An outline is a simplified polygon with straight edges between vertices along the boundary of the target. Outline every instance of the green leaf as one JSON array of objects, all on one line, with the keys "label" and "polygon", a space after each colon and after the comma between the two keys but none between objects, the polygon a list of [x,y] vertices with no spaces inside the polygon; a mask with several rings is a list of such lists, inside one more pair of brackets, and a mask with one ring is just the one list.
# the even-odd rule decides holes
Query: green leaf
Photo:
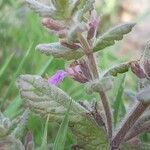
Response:
[{"label": "green leaf", "polygon": [[81,51],[80,50],[76,50],[70,49],[61,45],[61,44],[57,42],[57,43],[41,44],[37,45],[36,49],[43,53],[44,53],[49,56],[50,55],[51,55],[57,58],[62,58],[67,60],[76,59],[82,56],[83,55]]},{"label": "green leaf", "polygon": [[31,131],[33,132],[35,145],[39,145],[39,148],[42,143],[43,133],[44,129],[44,125],[45,121],[43,116],[42,118],[41,116],[34,113],[31,113],[29,117],[28,122],[27,128]]},{"label": "green leaf", "polygon": [[115,41],[119,41],[119,40],[123,39],[123,35],[129,33],[135,25],[135,23],[124,23],[126,24],[122,24],[115,27],[111,29],[99,37],[98,38],[94,45],[94,51],[98,51],[103,49],[107,47],[115,44]]},{"label": "green leaf", "polygon": [[129,67],[128,63],[129,65],[128,61],[127,63],[122,63],[112,67],[113,68],[109,68],[104,74],[104,76],[112,75],[113,76],[117,76],[118,74],[122,74],[128,72],[129,68]]},{"label": "green leaf", "polygon": [[113,77],[109,76],[108,77],[104,77],[99,79],[93,80],[87,83],[86,85],[86,89],[87,93],[97,92],[105,90],[103,91],[107,91],[111,89],[113,84]]},{"label": "green leaf", "polygon": [[[80,8],[77,12],[77,15],[78,21],[82,21],[84,17],[84,15],[88,12],[93,10],[94,8],[93,3],[96,1],[92,0],[86,0],[88,1],[84,1],[82,5],[83,5],[81,10]],[[80,6],[81,6],[81,5],[80,4]]]},{"label": "green leaf", "polygon": [[68,126],[69,120],[69,114],[71,103],[73,101],[71,101],[66,113],[64,118],[61,124],[56,137],[54,144],[53,150],[64,150],[66,138]]},{"label": "green leaf", "polygon": [[122,105],[124,105],[123,102],[122,97],[124,89],[125,75],[123,75],[122,77],[121,75],[120,84],[118,85],[118,89],[116,98],[113,105],[114,107],[114,114],[113,112],[114,120],[114,126],[116,126],[118,122],[120,111]]},{"label": "green leaf", "polygon": [[43,137],[42,144],[40,149],[42,150],[43,149],[47,149],[47,136],[48,124],[50,116],[48,113],[47,119],[45,125]]},{"label": "green leaf", "polygon": [[[18,94],[15,99],[11,102],[5,110],[4,113],[4,115],[10,118],[12,118],[16,116],[16,115],[20,113],[21,110],[18,108],[20,108],[22,104],[22,100],[19,95],[20,94]],[[53,57],[51,57],[46,63],[44,66],[44,67],[41,68],[38,74],[41,75],[43,75],[51,63],[53,59]]]},{"label": "green leaf", "polygon": [[76,137],[77,141],[77,145],[81,148],[85,150],[108,150],[109,148],[108,144],[108,140],[106,136],[106,132],[104,130],[104,126],[101,126],[99,127],[93,122],[85,115],[81,121],[77,123],[71,124],[70,123],[70,127],[73,133]]},{"label": "green leaf", "polygon": [[[71,99],[67,94],[57,87],[53,85],[48,85],[47,81],[43,79],[39,76],[27,75],[21,75],[17,81],[18,87],[20,90],[21,96],[24,100],[25,104],[33,111],[43,116],[50,114],[50,121],[59,123],[64,119],[64,115],[67,110],[69,106],[69,103]],[[76,102],[72,100],[69,113],[69,125],[73,133],[77,138],[77,140],[78,144],[85,148],[86,150],[97,149],[101,148],[101,150],[105,150],[108,148],[108,144],[103,127],[101,128],[97,128],[97,125],[89,119],[87,117],[86,112],[87,112],[81,105]],[[92,141],[91,139],[92,136]]]},{"label": "green leaf", "polygon": [[149,150],[150,145],[149,147],[149,141],[147,142],[142,142],[144,141],[135,143],[133,141],[133,144],[132,144],[128,142],[129,143],[124,143],[122,147],[121,146],[121,150]]},{"label": "green leaf", "polygon": [[53,15],[57,16],[55,18],[59,20],[66,20],[71,17],[71,10],[72,12],[71,3],[73,3],[69,1],[71,0],[52,0],[52,2],[55,8],[56,8],[54,13],[56,13]]},{"label": "green leaf", "polygon": [[87,27],[85,23],[79,23],[76,25],[71,26],[69,32],[68,30],[67,38],[67,42],[72,43],[78,40],[79,40],[79,34],[81,34],[81,33],[86,31],[87,29]]},{"label": "green leaf", "polygon": [[86,3],[87,0],[77,0],[77,4],[75,5],[77,5],[79,9],[83,8]]},{"label": "green leaf", "polygon": [[1,106],[2,108],[5,101],[6,101],[13,87],[17,77],[19,73],[20,73],[23,66],[26,61],[26,60],[28,57],[28,56],[30,53],[32,49],[32,45],[34,44],[31,44],[27,51],[25,55],[21,61],[18,67],[18,68],[14,74],[8,88],[6,93],[1,102]]},{"label": "green leaf", "polygon": [[28,4],[31,9],[32,9],[42,17],[50,17],[54,19],[63,20],[70,18],[71,13],[71,9],[70,5],[69,0],[52,0],[52,1],[51,5],[53,4],[53,6],[49,6],[46,5],[35,0],[25,0],[27,4]]},{"label": "green leaf", "polygon": [[[48,114],[50,113],[52,118],[53,115],[54,117],[57,116],[58,113],[60,118],[61,117],[65,114],[64,113],[68,107],[69,103],[68,102],[70,101],[71,97],[66,93],[57,87],[58,86],[48,84],[47,80],[43,79],[41,76],[31,75],[21,75],[18,79],[17,81],[17,85],[20,90],[21,96],[24,100],[25,104],[31,108],[37,110],[38,112],[42,112]],[[80,113],[85,112],[85,109],[77,103],[74,101],[73,101],[71,106],[71,110],[70,113],[72,113],[72,117],[73,116]]]},{"label": "green leaf", "polygon": [[69,0],[52,0],[52,2],[56,9],[60,9],[65,10],[67,8],[68,10],[69,4]]},{"label": "green leaf", "polygon": [[18,139],[22,139],[23,135],[24,137],[24,132],[25,132],[28,120],[30,111],[28,110],[30,109],[26,109],[22,115],[19,120],[19,122],[16,127],[15,130],[12,130],[14,131],[10,134],[12,135]]},{"label": "green leaf", "polygon": [[41,69],[38,74],[39,75],[41,75],[42,76],[45,72],[51,63],[53,59],[53,57],[49,58],[49,59],[46,63]]},{"label": "green leaf", "polygon": [[22,101],[19,95],[10,103],[10,105],[5,109],[4,114],[6,117],[12,118],[19,114],[21,110],[19,109],[22,103]]},{"label": "green leaf", "polygon": [[7,59],[4,64],[3,66],[0,70],[0,79],[1,77],[4,73],[5,71],[8,67],[8,66],[13,58],[14,54],[13,52]]},{"label": "green leaf", "polygon": [[[75,2],[71,4],[72,10],[71,9],[72,13],[71,11],[72,16],[76,13],[79,15],[77,16],[82,16],[78,14],[82,14],[80,13],[83,12],[83,8],[86,9],[84,8],[86,4],[87,5],[91,5],[92,9],[93,7],[93,0],[91,4],[91,0],[76,0]],[[87,7],[88,6],[86,6],[86,7]]]}]

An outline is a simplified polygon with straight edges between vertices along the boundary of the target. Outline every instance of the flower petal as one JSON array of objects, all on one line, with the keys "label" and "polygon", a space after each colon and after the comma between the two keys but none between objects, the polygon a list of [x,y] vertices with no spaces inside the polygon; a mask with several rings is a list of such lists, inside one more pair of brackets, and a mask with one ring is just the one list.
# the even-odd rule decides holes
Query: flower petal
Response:
[{"label": "flower petal", "polygon": [[68,74],[66,71],[62,70],[58,70],[53,76],[48,79],[48,82],[49,84],[58,85]]}]

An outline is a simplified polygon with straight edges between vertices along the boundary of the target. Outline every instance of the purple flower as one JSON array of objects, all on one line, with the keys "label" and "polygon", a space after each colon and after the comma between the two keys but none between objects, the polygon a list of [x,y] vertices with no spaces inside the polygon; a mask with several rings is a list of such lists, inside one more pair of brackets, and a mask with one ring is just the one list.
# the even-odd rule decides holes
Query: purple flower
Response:
[{"label": "purple flower", "polygon": [[55,74],[48,79],[48,83],[51,84],[56,85],[57,86],[68,74],[66,71],[62,70],[58,70]]},{"label": "purple flower", "polygon": [[78,62],[79,61],[77,61],[73,62],[71,65],[70,63],[70,67],[66,69],[67,72],[69,76],[73,78],[75,80],[81,83],[85,83],[89,81],[90,77],[89,73],[89,69],[86,64]]}]

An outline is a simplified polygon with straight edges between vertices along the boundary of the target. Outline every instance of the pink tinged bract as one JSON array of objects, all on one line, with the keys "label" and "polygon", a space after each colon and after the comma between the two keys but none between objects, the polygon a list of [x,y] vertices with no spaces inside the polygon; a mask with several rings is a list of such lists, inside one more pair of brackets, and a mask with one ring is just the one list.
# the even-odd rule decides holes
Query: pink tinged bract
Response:
[{"label": "pink tinged bract", "polygon": [[132,71],[135,75],[141,79],[146,77],[145,73],[143,69],[140,65],[139,62],[135,61],[134,61],[130,63],[130,66]]},{"label": "pink tinged bract", "polygon": [[89,23],[89,29],[87,37],[89,39],[91,39],[96,36],[96,34],[98,27],[100,23],[100,17],[98,16],[97,15],[96,11],[93,11],[91,15],[91,19]]},{"label": "pink tinged bract", "polygon": [[75,80],[81,83],[86,83],[88,80],[84,74],[84,73],[81,69],[79,65],[75,65],[77,66],[70,67],[65,70],[67,71],[69,76],[73,78]]},{"label": "pink tinged bract", "polygon": [[50,84],[57,85],[55,86],[59,85],[59,84],[68,74],[66,71],[62,70],[58,70],[55,74],[48,79],[48,83]]}]

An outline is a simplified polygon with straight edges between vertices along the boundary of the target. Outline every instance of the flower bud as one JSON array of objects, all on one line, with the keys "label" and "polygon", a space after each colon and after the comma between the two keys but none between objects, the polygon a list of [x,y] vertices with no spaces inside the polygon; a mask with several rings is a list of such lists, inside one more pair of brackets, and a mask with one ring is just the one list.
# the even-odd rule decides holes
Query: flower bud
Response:
[{"label": "flower bud", "polygon": [[25,149],[29,150],[30,148],[30,150],[34,149],[34,144],[33,137],[33,133],[30,131],[28,131],[25,138],[25,144],[24,142]]},{"label": "flower bud", "polygon": [[77,42],[78,40],[78,34],[81,33],[82,33],[88,30],[88,28],[86,24],[84,23],[78,23],[78,24],[71,27],[68,33],[67,39],[69,43],[72,42]]},{"label": "flower bud", "polygon": [[76,50],[80,48],[80,46],[76,44],[72,43],[73,44],[70,44],[65,41],[61,41],[61,45],[62,45],[68,48]]},{"label": "flower bud", "polygon": [[135,75],[141,79],[146,77],[145,73],[144,72],[144,71],[140,65],[137,61],[133,61],[129,64],[130,66],[132,71]]},{"label": "flower bud", "polygon": [[76,61],[71,64],[69,68],[66,69],[66,70],[71,77],[75,80],[81,83],[85,83],[89,81],[92,77],[91,76],[90,71],[88,67],[88,66],[84,60],[79,60],[81,61]]},{"label": "flower bud", "polygon": [[87,37],[88,40],[93,39],[91,38],[95,37],[97,31],[100,21],[100,17],[98,17],[96,12],[97,11],[93,10],[91,15],[91,19],[89,23],[89,29]]},{"label": "flower bud", "polygon": [[45,18],[42,20],[42,24],[46,27],[51,30],[58,31],[63,30],[66,28],[58,22],[50,18]]}]

